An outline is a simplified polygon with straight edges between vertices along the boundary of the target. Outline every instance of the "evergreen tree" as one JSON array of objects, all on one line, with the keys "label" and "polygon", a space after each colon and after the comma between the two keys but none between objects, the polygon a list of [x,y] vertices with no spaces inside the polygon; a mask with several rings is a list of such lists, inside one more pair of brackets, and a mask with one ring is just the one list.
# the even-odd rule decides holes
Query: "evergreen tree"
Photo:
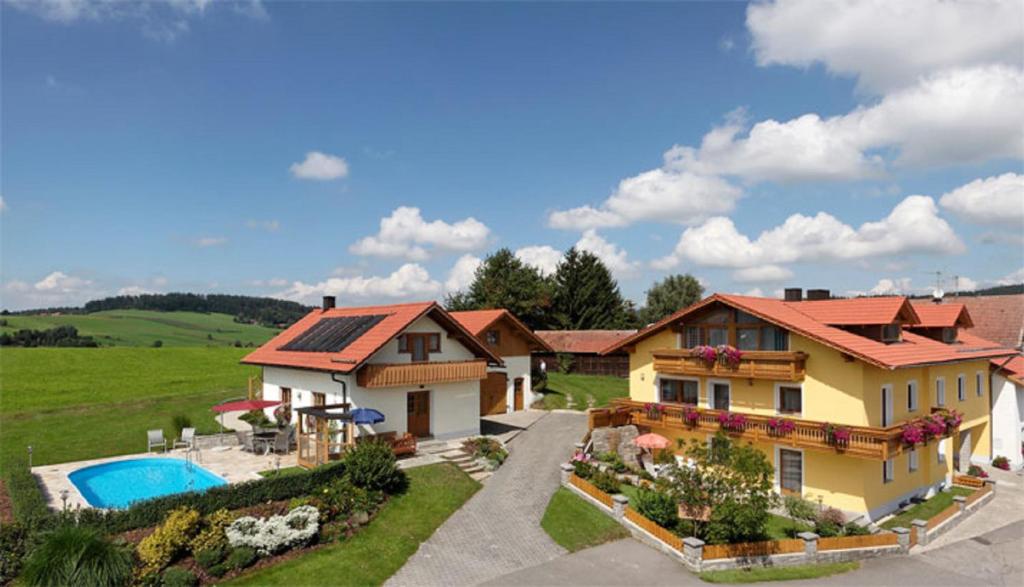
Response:
[{"label": "evergreen tree", "polygon": [[452,311],[498,308],[506,308],[533,330],[548,327],[551,302],[549,281],[542,276],[538,270],[522,262],[508,248],[502,248],[486,258],[477,269],[472,283],[467,291],[448,295],[445,306]]},{"label": "evergreen tree", "polygon": [[592,253],[578,250],[574,247],[567,252],[558,267],[554,276],[554,320],[560,328],[572,330],[605,329],[615,329],[625,327],[629,321],[627,314],[627,305],[620,292],[617,283],[604,263]]},{"label": "evergreen tree", "polygon": [[696,303],[702,298],[704,290],[697,279],[689,274],[667,276],[664,280],[655,283],[647,293],[646,305],[640,312],[640,317],[644,325],[656,322],[679,310]]}]

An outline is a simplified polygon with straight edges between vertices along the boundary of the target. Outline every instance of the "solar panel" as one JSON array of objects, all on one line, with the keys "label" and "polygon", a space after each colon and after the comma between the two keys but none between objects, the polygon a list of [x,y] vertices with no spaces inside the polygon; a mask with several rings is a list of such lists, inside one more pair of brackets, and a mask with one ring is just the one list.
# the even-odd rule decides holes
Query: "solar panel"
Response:
[{"label": "solar panel", "polygon": [[352,316],[325,318],[320,320],[310,328],[278,349],[286,351],[315,352],[337,352],[347,347],[387,316],[385,315],[364,315],[362,316]]}]

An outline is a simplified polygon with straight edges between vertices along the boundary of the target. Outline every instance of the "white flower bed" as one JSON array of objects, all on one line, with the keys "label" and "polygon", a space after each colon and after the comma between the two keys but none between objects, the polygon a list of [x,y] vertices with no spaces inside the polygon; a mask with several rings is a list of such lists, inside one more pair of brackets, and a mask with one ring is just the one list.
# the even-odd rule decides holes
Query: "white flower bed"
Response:
[{"label": "white flower bed", "polygon": [[295,508],[283,516],[277,515],[264,519],[246,516],[237,519],[226,528],[225,533],[232,547],[248,546],[252,548],[261,556],[266,556],[306,544],[317,534],[319,514],[318,510],[312,506],[306,505]]}]

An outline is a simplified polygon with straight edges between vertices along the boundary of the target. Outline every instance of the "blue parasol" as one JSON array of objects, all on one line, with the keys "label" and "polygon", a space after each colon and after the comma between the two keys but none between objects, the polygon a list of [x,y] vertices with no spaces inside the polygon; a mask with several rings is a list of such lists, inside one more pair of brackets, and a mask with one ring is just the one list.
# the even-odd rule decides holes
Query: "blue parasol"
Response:
[{"label": "blue parasol", "polygon": [[358,425],[375,424],[385,421],[385,416],[377,410],[369,408],[358,408],[351,411],[350,413],[353,423]]}]

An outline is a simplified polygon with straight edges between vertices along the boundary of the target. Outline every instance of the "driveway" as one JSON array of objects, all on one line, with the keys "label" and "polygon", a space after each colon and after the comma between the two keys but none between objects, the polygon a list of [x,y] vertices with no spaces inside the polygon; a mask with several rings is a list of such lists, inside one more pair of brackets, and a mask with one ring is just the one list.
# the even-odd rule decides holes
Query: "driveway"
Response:
[{"label": "driveway", "polygon": [[551,496],[559,486],[559,465],[571,456],[574,443],[581,439],[587,427],[585,414],[551,413],[542,416],[509,442],[510,457],[477,494],[443,524],[386,584],[400,586],[475,585],[518,570],[548,562],[565,554],[565,550],[552,541],[540,526],[540,520]]}]

